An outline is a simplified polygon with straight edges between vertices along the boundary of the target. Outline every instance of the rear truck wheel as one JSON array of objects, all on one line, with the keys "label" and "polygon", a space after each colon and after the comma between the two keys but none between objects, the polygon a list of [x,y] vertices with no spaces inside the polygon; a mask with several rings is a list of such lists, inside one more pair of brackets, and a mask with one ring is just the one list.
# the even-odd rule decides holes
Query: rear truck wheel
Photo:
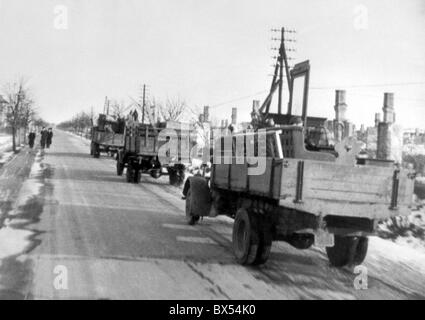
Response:
[{"label": "rear truck wheel", "polygon": [[254,215],[248,213],[245,209],[241,208],[237,211],[233,227],[232,243],[235,256],[238,262],[243,265],[251,265],[256,263],[259,250],[260,237]]},{"label": "rear truck wheel", "polygon": [[200,218],[199,216],[194,214],[192,209],[191,200],[191,190],[190,187],[186,195],[185,211],[186,213],[186,220],[189,225],[194,225],[198,222]]},{"label": "rear truck wheel", "polygon": [[100,156],[100,148],[99,144],[95,143],[93,143],[93,157],[95,158],[99,158]]},{"label": "rear truck wheel", "polygon": [[185,178],[185,168],[183,167],[178,167],[180,168],[176,169],[176,186],[180,187],[181,186],[183,185]]},{"label": "rear truck wheel", "polygon": [[137,184],[140,183],[141,177],[141,170],[139,169],[135,169],[134,172],[133,183]]},{"label": "rear truck wheel", "polygon": [[124,168],[124,164],[119,161],[119,159],[117,159],[116,164],[117,175],[120,176],[124,175],[123,174]]},{"label": "rear truck wheel", "polygon": [[132,183],[134,180],[134,168],[131,162],[129,162],[127,166],[126,175],[127,181],[128,183]]},{"label": "rear truck wheel", "polygon": [[173,168],[169,168],[167,169],[169,176],[169,184],[173,186],[177,185],[176,184],[177,178],[177,174],[175,169]]},{"label": "rear truck wheel", "polygon": [[368,245],[368,238],[366,237],[359,237],[358,240],[357,248],[354,256],[353,263],[355,265],[361,265],[364,261],[367,255]]},{"label": "rear truck wheel", "polygon": [[326,250],[329,260],[332,265],[336,267],[343,267],[349,265],[358,265],[362,263],[366,257],[368,245],[368,241],[367,237],[351,237],[345,236],[335,235],[335,243],[333,247],[327,247]]}]

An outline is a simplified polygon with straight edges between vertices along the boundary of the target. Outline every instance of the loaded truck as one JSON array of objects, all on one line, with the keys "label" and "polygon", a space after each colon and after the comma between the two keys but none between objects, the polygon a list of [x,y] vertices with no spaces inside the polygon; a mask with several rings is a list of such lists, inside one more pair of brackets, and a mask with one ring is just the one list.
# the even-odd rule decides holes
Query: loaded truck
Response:
[{"label": "loaded truck", "polygon": [[[391,217],[409,215],[412,202],[414,173],[388,160],[366,159],[359,157],[360,145],[355,139],[345,139],[334,144],[329,143],[324,125],[326,119],[307,116],[308,81],[310,72],[309,61],[295,65],[290,72],[288,113],[269,113],[272,94],[282,84],[283,76],[278,80],[277,71],[269,94],[259,111],[253,118],[253,130],[221,137],[216,141],[211,159],[212,165],[210,177],[189,177],[183,190],[187,224],[196,224],[201,217],[216,217],[223,214],[234,219],[232,241],[233,250],[238,263],[245,265],[256,265],[265,263],[269,257],[273,241],[284,241],[299,249],[306,249],[315,244],[325,248],[330,263],[337,267],[362,264],[366,256],[368,247],[368,236],[374,234],[378,223]],[[300,79],[303,88],[297,115],[293,87]],[[264,155],[264,170],[260,170],[260,154]],[[278,63],[287,65],[284,54],[281,50],[281,59]],[[254,154],[246,152],[253,147]]]},{"label": "loaded truck", "polygon": [[90,154],[95,158],[99,158],[101,153],[107,153],[113,156],[124,146],[124,129],[125,123],[124,119],[119,118],[117,119],[105,114],[99,114],[97,121],[97,124],[92,126],[91,131],[91,137]]},{"label": "loaded truck", "polygon": [[[184,181],[186,168],[191,162],[190,152],[192,147],[196,144],[196,136],[193,135],[189,125],[180,122],[172,121],[166,121],[154,124],[156,125],[134,122],[130,123],[126,123],[124,134],[124,147],[118,151],[116,165],[117,175],[122,176],[126,167],[126,178],[128,183],[139,183],[141,178],[141,174],[147,174],[156,179],[168,174],[170,185],[180,186]],[[165,150],[164,151],[161,157],[161,150]]]}]

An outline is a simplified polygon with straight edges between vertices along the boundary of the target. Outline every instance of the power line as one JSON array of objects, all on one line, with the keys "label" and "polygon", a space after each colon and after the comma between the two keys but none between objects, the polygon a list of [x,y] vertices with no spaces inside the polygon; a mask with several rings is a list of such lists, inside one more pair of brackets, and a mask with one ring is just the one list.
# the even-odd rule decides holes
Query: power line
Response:
[{"label": "power line", "polygon": [[[323,87],[313,86],[308,89],[315,90],[330,90],[330,89],[334,90],[339,87],[348,88],[353,88],[374,87],[397,86],[423,85],[425,85],[425,81],[421,82],[402,82],[398,83],[376,84],[368,84],[356,85],[342,86],[338,85],[332,86],[321,86]],[[263,94],[270,92],[268,90],[264,90],[256,93],[240,97],[230,100],[218,103],[209,107],[212,108],[216,108],[224,105],[254,97]],[[397,97],[397,100],[416,101],[421,102],[425,102],[425,100]],[[372,97],[373,95],[368,95],[368,96]],[[374,98],[379,96],[373,96]]]},{"label": "power line", "polygon": [[344,86],[344,85],[324,86],[314,86],[310,87],[310,89],[315,90],[329,89],[333,89],[338,87],[347,88],[356,88],[373,87],[377,87],[398,86],[402,86],[421,85],[425,85],[425,81],[421,81],[423,82],[404,82],[396,83],[376,84],[371,84],[351,85]]},{"label": "power line", "polygon": [[254,97],[260,95],[260,94],[264,94],[269,92],[268,90],[265,90],[258,92],[254,94],[249,95],[237,98],[223,102],[218,103],[214,105],[210,106],[210,108],[217,108],[217,107],[225,105],[231,103],[247,99],[248,98]]}]

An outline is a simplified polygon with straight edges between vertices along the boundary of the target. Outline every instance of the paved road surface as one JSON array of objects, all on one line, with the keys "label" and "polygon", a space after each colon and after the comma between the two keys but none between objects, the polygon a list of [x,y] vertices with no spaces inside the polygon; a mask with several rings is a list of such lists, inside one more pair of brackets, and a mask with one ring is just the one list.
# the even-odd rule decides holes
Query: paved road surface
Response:
[{"label": "paved road surface", "polygon": [[[88,153],[88,142],[69,133],[56,132],[53,146],[43,154],[32,155],[35,160],[12,204],[3,209],[4,225],[0,232],[0,299],[210,299],[316,299],[425,298],[425,256],[414,251],[373,237],[365,265],[368,271],[368,290],[356,290],[353,285],[356,275],[352,268],[338,269],[330,267],[322,249],[314,248],[302,252],[282,243],[275,245],[269,263],[259,268],[244,267],[235,263],[231,248],[231,221],[225,218],[205,220],[195,227],[187,226],[184,221],[184,203],[180,198],[180,190],[167,184],[166,177],[156,180],[144,176],[140,185],[127,184],[124,177],[116,177],[115,162],[110,158],[92,159]],[[11,182],[0,178],[0,186]],[[22,154],[23,163],[31,156]]]}]

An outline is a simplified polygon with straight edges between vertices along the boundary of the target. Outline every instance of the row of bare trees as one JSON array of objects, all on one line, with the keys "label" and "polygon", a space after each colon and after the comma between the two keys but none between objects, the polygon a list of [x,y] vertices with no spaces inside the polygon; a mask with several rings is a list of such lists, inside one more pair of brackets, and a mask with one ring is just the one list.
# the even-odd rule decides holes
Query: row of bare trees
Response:
[{"label": "row of bare trees", "polygon": [[82,136],[84,135],[88,135],[89,129],[91,128],[93,119],[93,114],[92,112],[88,112],[82,111],[84,112],[80,112],[74,116],[71,120],[65,121],[57,125],[57,128],[64,130],[71,131],[77,134]]},{"label": "row of bare trees", "polygon": [[[191,118],[192,116],[185,100],[179,97],[173,98],[168,98],[164,101],[155,98],[147,99],[143,102],[142,94],[139,98],[130,98],[130,103],[125,103],[124,100],[110,99],[106,99],[104,108],[104,112],[116,119],[122,119],[128,117],[130,113],[134,113],[136,111],[140,122],[144,119],[145,123],[154,123],[166,121],[180,121]],[[95,116],[93,110],[89,112],[83,111],[75,115],[72,119],[62,122],[56,126],[61,129],[72,131],[80,135],[83,135],[88,132],[90,127],[93,125]]]},{"label": "row of bare trees", "polygon": [[12,135],[12,148],[15,153],[17,150],[17,135],[23,130],[24,142],[27,134],[31,126],[35,130],[48,124],[38,116],[36,110],[34,100],[32,97],[30,90],[25,81],[21,79],[17,82],[7,83],[2,90],[3,101],[2,102],[2,108],[5,108],[6,112],[6,126]]}]

